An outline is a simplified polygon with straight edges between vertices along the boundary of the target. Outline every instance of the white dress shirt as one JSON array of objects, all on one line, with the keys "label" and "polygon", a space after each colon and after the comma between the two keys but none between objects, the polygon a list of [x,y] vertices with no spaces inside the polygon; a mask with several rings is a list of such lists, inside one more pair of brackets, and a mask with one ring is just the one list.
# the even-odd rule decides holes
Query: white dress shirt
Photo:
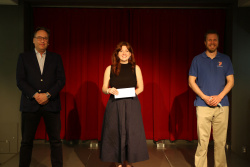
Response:
[{"label": "white dress shirt", "polygon": [[46,51],[41,55],[35,48],[36,55],[40,69],[42,75],[43,73],[44,66],[46,55]]}]

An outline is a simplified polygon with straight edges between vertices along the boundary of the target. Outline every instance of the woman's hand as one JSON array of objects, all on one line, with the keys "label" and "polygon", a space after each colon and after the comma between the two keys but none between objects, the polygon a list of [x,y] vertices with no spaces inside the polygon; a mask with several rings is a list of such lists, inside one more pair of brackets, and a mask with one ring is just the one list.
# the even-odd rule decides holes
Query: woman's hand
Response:
[{"label": "woman's hand", "polygon": [[108,88],[107,93],[115,95],[118,95],[119,93],[117,89],[113,87],[112,88]]}]

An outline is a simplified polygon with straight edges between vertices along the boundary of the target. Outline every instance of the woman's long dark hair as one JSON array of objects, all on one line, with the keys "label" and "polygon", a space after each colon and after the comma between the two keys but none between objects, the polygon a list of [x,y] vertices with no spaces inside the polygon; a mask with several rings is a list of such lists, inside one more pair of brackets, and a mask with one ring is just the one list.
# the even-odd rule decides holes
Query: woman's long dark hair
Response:
[{"label": "woman's long dark hair", "polygon": [[121,42],[117,45],[117,46],[113,53],[112,58],[112,73],[113,73],[117,76],[119,75],[121,66],[120,59],[118,56],[119,52],[122,48],[122,46],[126,46],[128,50],[131,54],[131,57],[129,58],[128,63],[132,64],[132,67],[131,68],[133,72],[134,72],[134,71],[136,64],[134,56],[134,54],[133,50],[131,46],[128,42],[123,42],[125,41]]}]

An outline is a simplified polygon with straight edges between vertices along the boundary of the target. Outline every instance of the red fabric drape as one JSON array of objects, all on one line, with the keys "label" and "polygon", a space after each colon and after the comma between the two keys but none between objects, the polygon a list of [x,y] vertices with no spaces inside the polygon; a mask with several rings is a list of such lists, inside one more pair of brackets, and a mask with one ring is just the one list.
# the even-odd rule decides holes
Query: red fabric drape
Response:
[{"label": "red fabric drape", "polygon": [[[109,95],[105,95],[101,92],[104,70],[111,62],[111,55],[117,43],[124,40],[130,42],[134,50],[137,63],[141,68],[144,81],[144,92],[138,96],[141,103],[143,120],[147,139],[155,139],[153,140],[168,139],[172,140],[181,139],[190,140],[197,139],[196,130],[196,117],[194,103],[195,95],[188,87],[188,71],[193,57],[205,50],[203,34],[209,29],[216,29],[220,35],[220,46],[219,51],[223,52],[226,11],[222,9],[89,9],[67,8],[34,8],[34,27],[41,26],[47,26],[51,31],[49,50],[60,54],[63,60],[66,76],[66,84],[61,93],[62,107],[61,115],[62,127],[61,135],[62,139],[71,140],[76,140],[101,139],[102,120]],[[46,137],[44,124],[41,120],[36,136],[36,138],[44,139]]]}]

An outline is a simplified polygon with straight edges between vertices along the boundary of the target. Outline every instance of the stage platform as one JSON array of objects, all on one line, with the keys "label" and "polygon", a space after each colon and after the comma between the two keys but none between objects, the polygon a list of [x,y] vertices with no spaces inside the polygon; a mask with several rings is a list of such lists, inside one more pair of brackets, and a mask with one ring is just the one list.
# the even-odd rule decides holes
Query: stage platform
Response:
[{"label": "stage platform", "polygon": [[[142,162],[134,163],[134,167],[194,167],[194,156],[196,149],[197,141],[190,141],[192,142],[182,140],[173,142],[168,141],[164,141],[158,144],[159,150],[157,147],[157,143],[155,143],[151,140],[147,140],[148,148],[150,159]],[[100,161],[99,156],[99,151],[98,146],[96,141],[72,141],[70,142],[63,142],[63,147],[64,167],[114,167],[114,164]],[[36,140],[34,143],[32,162],[30,167],[51,167],[50,160],[50,151],[49,144],[43,140]],[[238,155],[234,153],[229,149],[226,151],[227,155],[228,167],[249,167],[250,163],[244,157],[244,155]],[[18,167],[19,155],[18,153],[9,160],[0,166],[3,167]],[[209,147],[208,154],[208,163],[209,167],[213,167],[213,143],[211,143]],[[163,144],[165,144],[165,149],[163,148]]]}]

